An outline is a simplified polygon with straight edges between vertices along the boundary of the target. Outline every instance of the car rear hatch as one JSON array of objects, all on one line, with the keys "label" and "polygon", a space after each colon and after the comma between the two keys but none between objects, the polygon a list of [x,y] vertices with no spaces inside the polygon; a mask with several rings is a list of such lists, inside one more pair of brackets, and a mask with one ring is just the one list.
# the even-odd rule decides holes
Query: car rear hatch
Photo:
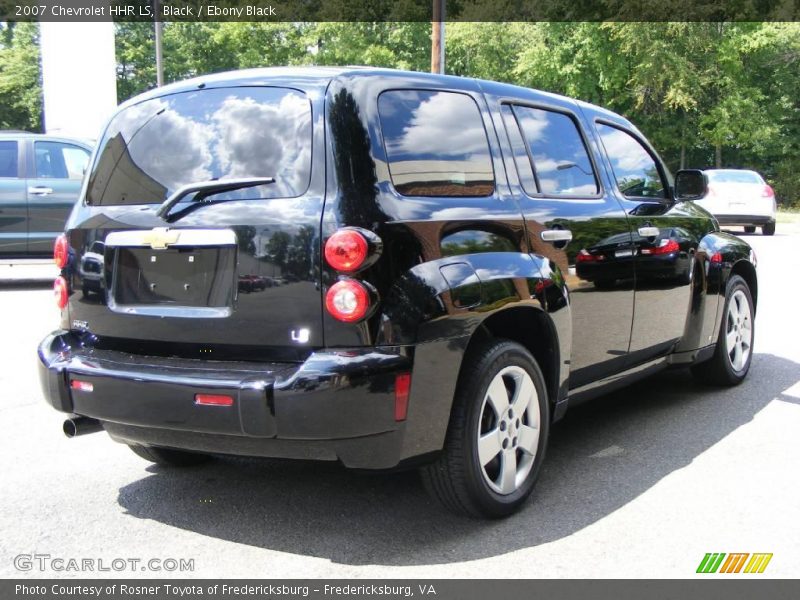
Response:
[{"label": "car rear hatch", "polygon": [[772,191],[757,174],[747,171],[711,171],[709,177],[709,191],[706,206],[713,214],[726,214],[745,215],[753,213],[769,212],[773,199]]},{"label": "car rear hatch", "polygon": [[324,162],[321,93],[320,89],[261,84],[240,86],[199,84],[125,106],[111,121],[101,141],[80,203],[68,223],[70,249],[68,327],[93,332],[100,346],[135,352],[162,353],[213,359],[264,355],[265,359],[301,357],[313,347],[323,346],[319,262],[319,231],[324,198]]}]

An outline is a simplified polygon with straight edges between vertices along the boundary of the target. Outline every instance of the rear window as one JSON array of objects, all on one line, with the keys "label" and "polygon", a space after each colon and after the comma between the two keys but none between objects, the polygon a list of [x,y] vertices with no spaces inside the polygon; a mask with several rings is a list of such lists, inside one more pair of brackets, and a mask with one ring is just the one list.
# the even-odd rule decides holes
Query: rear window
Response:
[{"label": "rear window", "polygon": [[399,193],[408,196],[490,196],[494,189],[494,177],[489,146],[478,105],[469,95],[453,92],[414,90],[396,90],[382,93],[379,98],[379,114],[392,183]]},{"label": "rear window", "polygon": [[15,178],[18,176],[18,150],[16,141],[0,141],[0,177]]},{"label": "rear window", "polygon": [[761,177],[756,173],[748,171],[718,171],[711,170],[706,171],[709,181],[721,183],[747,183],[762,184],[764,183]]},{"label": "rear window", "polygon": [[103,138],[87,191],[87,203],[95,205],[116,205],[160,203],[181,186],[215,179],[273,177],[276,183],[218,194],[213,199],[257,199],[301,196],[309,186],[311,163],[311,109],[309,100],[303,93],[283,88],[244,87],[191,91],[153,99],[131,106],[115,116]]}]

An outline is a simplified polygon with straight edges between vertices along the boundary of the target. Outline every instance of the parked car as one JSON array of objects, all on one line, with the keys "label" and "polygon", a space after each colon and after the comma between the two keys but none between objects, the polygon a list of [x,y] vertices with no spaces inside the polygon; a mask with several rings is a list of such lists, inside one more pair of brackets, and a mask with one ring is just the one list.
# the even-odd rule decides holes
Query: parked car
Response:
[{"label": "parked car", "polygon": [[[48,403],[69,415],[63,426],[69,436],[103,430],[144,458],[163,465],[188,466],[221,454],[330,460],[358,469],[420,468],[426,487],[450,509],[473,516],[502,517],[518,509],[532,490],[543,461],[552,423],[564,416],[567,407],[668,367],[690,367],[699,380],[725,386],[740,383],[750,369],[757,290],[755,256],[745,241],[720,231],[712,216],[692,201],[706,194],[706,179],[701,171],[680,171],[674,180],[646,138],[622,116],[573,99],[490,81],[368,68],[279,68],[217,74],[152,90],[125,103],[109,123],[92,163],[86,189],[56,246],[55,259],[63,272],[54,285],[62,323],[39,347],[41,380]],[[580,253],[613,238],[630,259],[617,264],[613,286],[597,286],[575,269]],[[105,296],[77,297],[83,278],[76,265],[103,240]],[[662,241],[677,242],[683,262],[669,271],[683,276],[668,285],[643,273]],[[239,280],[266,275],[282,283],[255,293],[237,293]]]},{"label": "parked car", "polygon": [[82,180],[92,149],[88,143],[73,139],[21,132],[0,131],[0,260],[48,257],[52,255],[54,241],[59,234],[63,232],[66,220],[79,195]]},{"label": "parked car", "polygon": [[625,281],[630,268],[630,262],[636,261],[635,269],[638,279],[678,280],[688,284],[692,279],[695,262],[694,255],[694,238],[691,233],[679,227],[670,227],[661,230],[655,235],[646,238],[638,232],[633,232],[613,235],[586,249],[581,249],[576,256],[576,273],[580,278],[593,282],[599,287],[613,285],[618,281]]},{"label": "parked car", "polygon": [[771,236],[775,232],[777,208],[774,192],[759,173],[751,170],[727,169],[708,169],[704,171],[708,179],[707,194],[696,203],[713,214],[721,225],[734,226],[743,226],[746,233],[754,233],[757,226],[761,227],[762,234]]}]

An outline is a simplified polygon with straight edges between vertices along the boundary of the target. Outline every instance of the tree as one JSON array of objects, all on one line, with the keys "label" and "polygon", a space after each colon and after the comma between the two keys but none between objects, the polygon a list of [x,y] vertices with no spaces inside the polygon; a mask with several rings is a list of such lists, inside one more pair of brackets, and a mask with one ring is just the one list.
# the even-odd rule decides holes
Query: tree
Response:
[{"label": "tree", "polygon": [[40,77],[38,35],[38,23],[0,23],[0,104],[0,129],[20,129],[34,131],[42,131],[42,91]]}]

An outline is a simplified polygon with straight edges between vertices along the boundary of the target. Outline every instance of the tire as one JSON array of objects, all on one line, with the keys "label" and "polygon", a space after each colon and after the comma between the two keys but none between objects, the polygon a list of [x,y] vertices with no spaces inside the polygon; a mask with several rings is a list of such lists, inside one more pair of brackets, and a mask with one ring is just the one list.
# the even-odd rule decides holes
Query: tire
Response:
[{"label": "tire", "polygon": [[[493,340],[472,349],[464,360],[443,451],[435,462],[421,469],[423,482],[429,493],[454,513],[479,518],[501,518],[512,514],[523,504],[532,491],[544,458],[549,432],[550,410],[544,378],[535,360],[527,350],[519,344],[505,340]],[[512,413],[516,405],[519,412],[520,398],[528,398],[527,407],[519,414]],[[508,468],[513,457],[513,471]],[[479,443],[480,436],[486,443]]]},{"label": "tire", "polygon": [[773,221],[766,224],[761,228],[762,234],[766,236],[770,236],[774,235],[776,227],[776,223]]},{"label": "tire", "polygon": [[756,227],[754,226],[744,226],[744,232],[750,234],[755,233],[756,229]]},{"label": "tire", "polygon": [[702,383],[720,386],[734,386],[742,382],[748,373],[752,359],[754,334],[753,303],[749,287],[742,277],[735,275],[730,278],[727,286],[723,317],[714,353],[710,360],[691,366],[692,375]]},{"label": "tire", "polygon": [[173,467],[190,467],[206,463],[213,459],[211,456],[206,454],[196,453],[173,449],[133,444],[128,446],[135,454],[144,459],[162,466]]}]

